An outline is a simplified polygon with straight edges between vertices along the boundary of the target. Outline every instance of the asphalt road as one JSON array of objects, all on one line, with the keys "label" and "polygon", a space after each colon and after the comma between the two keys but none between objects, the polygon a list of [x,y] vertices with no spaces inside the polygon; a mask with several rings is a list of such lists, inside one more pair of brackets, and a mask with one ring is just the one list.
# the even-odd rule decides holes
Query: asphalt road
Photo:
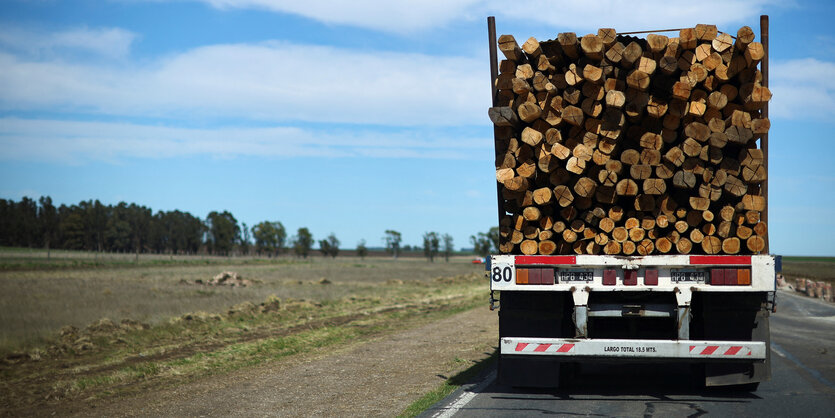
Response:
[{"label": "asphalt road", "polygon": [[689,367],[672,365],[652,365],[590,366],[583,368],[569,390],[523,390],[498,385],[495,381],[495,370],[489,372],[478,382],[461,388],[423,414],[423,416],[488,417],[502,417],[551,415],[564,416],[683,416],[694,417],[703,415],[745,417],[799,416],[806,417],[835,417],[835,306],[781,290],[778,295],[778,313],[771,315],[772,359],[772,381],[764,382],[755,393],[735,393],[717,388],[694,390],[688,377]]}]

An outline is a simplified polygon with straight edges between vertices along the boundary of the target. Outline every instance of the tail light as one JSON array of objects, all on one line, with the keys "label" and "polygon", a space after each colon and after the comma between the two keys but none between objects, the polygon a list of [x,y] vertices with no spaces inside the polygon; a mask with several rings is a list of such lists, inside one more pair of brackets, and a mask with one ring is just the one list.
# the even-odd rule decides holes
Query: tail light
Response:
[{"label": "tail light", "polygon": [[738,270],[736,269],[725,269],[724,278],[724,284],[727,285],[737,285],[738,283]]},{"label": "tail light", "polygon": [[710,285],[728,285],[732,286],[739,285],[751,285],[751,273],[750,268],[715,268],[710,270]]},{"label": "tail light", "polygon": [[617,279],[617,271],[613,269],[606,269],[603,273],[603,285],[612,286],[616,285]]},{"label": "tail light", "polygon": [[632,286],[633,286],[637,285],[637,281],[638,271],[636,270],[624,270],[624,274],[623,285]]},{"label": "tail light", "polygon": [[751,274],[750,270],[746,269],[739,269],[738,284],[741,285],[750,285],[751,283]]},{"label": "tail light", "polygon": [[658,270],[652,269],[647,269],[646,271],[645,269],[644,280],[644,284],[650,286],[657,286],[658,284]]},{"label": "tail light", "polygon": [[528,284],[529,282],[529,273],[528,269],[518,268],[516,270],[516,284]]},{"label": "tail light", "polygon": [[552,268],[516,268],[516,284],[521,285],[551,285],[555,284],[555,270]]}]

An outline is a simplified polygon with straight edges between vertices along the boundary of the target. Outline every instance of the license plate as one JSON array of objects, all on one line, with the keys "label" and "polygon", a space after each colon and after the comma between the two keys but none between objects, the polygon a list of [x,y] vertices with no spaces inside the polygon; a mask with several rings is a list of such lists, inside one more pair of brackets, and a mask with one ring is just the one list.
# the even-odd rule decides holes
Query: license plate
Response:
[{"label": "license plate", "polygon": [[591,282],[593,279],[593,270],[560,270],[558,277],[559,282]]},{"label": "license plate", "polygon": [[702,283],[706,282],[708,273],[705,271],[681,270],[672,270],[671,273],[671,282],[693,282]]}]

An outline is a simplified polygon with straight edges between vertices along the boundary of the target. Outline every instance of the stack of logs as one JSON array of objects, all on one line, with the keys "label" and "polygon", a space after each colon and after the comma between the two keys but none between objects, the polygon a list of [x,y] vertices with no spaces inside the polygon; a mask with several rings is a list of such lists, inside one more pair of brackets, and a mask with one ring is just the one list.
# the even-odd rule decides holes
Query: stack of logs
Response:
[{"label": "stack of logs", "polygon": [[505,214],[500,220],[500,252],[510,254],[756,254],[764,251],[767,226],[760,218],[766,204],[761,187],[767,174],[762,150],[758,148],[758,139],[768,132],[771,123],[762,113],[771,96],[757,67],[765,53],[750,27],[742,27],[734,37],[709,24],[681,30],[677,38],[651,33],[643,39],[620,35],[608,28],[579,38],[573,33],[562,33],[554,40],[539,42],[531,37],[520,47],[512,35],[501,35],[498,47],[504,55],[496,81],[496,104],[488,113],[495,126],[496,149],[496,172]]}]

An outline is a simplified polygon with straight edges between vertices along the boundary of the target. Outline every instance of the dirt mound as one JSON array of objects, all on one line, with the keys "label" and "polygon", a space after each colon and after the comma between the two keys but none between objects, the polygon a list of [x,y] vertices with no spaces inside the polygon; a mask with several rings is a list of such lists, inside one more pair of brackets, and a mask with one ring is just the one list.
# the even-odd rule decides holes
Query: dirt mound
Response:
[{"label": "dirt mound", "polygon": [[119,325],[120,329],[124,331],[129,331],[149,329],[151,325],[130,319],[122,319]]},{"label": "dirt mound", "polygon": [[281,300],[275,295],[270,295],[266,300],[266,301],[260,304],[260,311],[263,313],[278,312],[281,308]]},{"label": "dirt mound", "polygon": [[230,308],[227,313],[229,316],[252,315],[260,311],[259,307],[251,302],[247,301],[235,305]]},{"label": "dirt mound", "polygon": [[55,355],[71,352],[79,353],[91,350],[95,348],[94,339],[98,337],[112,337],[133,331],[149,329],[151,325],[130,319],[122,319],[118,324],[107,318],[103,318],[88,325],[82,329],[71,325],[63,326],[58,333],[58,337],[55,343],[46,348],[46,352],[40,353],[37,357],[48,354]]},{"label": "dirt mound", "polygon": [[180,283],[189,284],[193,284],[207,286],[218,286],[241,287],[245,287],[250,286],[257,282],[256,280],[248,279],[244,279],[241,275],[236,272],[228,271],[224,271],[215,276],[211,279],[207,281],[201,279],[197,279],[192,282],[183,279]]},{"label": "dirt mound", "polygon": [[173,318],[170,322],[174,323],[185,322],[199,322],[220,321],[222,318],[222,316],[218,314],[209,313],[201,311],[195,312],[187,313],[181,316]]},{"label": "dirt mound", "polygon": [[108,335],[116,333],[120,331],[120,327],[108,318],[103,318],[87,326],[85,330],[87,335]]}]

